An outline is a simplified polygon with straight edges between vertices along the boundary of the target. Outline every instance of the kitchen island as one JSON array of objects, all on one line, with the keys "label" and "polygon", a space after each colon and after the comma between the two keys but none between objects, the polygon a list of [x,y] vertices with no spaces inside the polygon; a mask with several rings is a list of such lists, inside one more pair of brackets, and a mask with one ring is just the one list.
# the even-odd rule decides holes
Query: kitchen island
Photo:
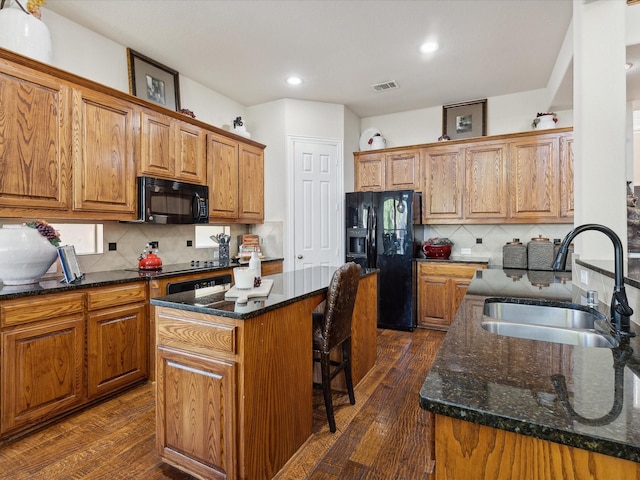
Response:
[{"label": "kitchen island", "polygon": [[[244,306],[224,299],[228,285],[170,295],[150,300],[156,311],[157,360],[157,439],[158,453],[164,461],[200,478],[271,479],[312,433],[312,382],[313,378],[311,320],[312,313],[325,298],[334,267],[317,267],[269,276],[274,283],[267,298],[250,299]],[[358,382],[375,363],[378,283],[376,270],[364,270],[361,276],[354,313],[352,348],[354,385]]]},{"label": "kitchen island", "polygon": [[518,297],[580,303],[582,292],[572,284],[570,274],[564,273],[491,269],[477,272],[420,391],[420,405],[435,414],[435,445],[436,479],[482,479],[640,478],[640,351],[638,336],[632,338],[626,350],[576,346],[502,336],[484,330],[481,326],[485,298],[493,297]]}]

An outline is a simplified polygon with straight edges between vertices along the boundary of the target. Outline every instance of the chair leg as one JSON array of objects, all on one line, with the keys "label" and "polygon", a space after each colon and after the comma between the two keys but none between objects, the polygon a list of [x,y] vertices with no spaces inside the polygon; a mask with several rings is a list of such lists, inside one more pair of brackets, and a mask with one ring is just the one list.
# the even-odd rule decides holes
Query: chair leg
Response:
[{"label": "chair leg", "polygon": [[330,361],[329,354],[322,353],[320,359],[321,366],[322,386],[326,410],[330,431],[335,433],[336,429],[333,406],[332,402],[331,383]]},{"label": "chair leg", "polygon": [[351,339],[349,338],[343,342],[342,346],[342,350],[343,360],[345,364],[344,370],[345,376],[346,385],[351,405],[355,405],[355,398],[353,386],[351,367]]}]

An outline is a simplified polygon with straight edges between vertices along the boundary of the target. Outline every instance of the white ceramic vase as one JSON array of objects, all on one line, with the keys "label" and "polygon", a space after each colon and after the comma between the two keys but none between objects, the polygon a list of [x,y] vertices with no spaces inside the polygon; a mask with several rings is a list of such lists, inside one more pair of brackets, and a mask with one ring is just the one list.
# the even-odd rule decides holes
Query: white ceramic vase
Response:
[{"label": "white ceramic vase", "polygon": [[5,285],[21,285],[35,283],[47,272],[57,257],[57,249],[43,236],[34,228],[18,224],[3,225],[0,231],[0,278]]},{"label": "white ceramic vase", "polygon": [[[24,12],[13,2],[7,7],[6,3],[4,8],[0,10],[0,47],[4,48],[45,63],[51,63],[52,57],[52,45],[50,33],[48,27],[42,20]],[[26,5],[25,1],[22,6]]]},{"label": "white ceramic vase", "polygon": [[555,128],[556,124],[553,119],[553,115],[543,115],[539,117],[538,116],[539,121],[536,126],[536,129],[540,130],[547,129]]}]

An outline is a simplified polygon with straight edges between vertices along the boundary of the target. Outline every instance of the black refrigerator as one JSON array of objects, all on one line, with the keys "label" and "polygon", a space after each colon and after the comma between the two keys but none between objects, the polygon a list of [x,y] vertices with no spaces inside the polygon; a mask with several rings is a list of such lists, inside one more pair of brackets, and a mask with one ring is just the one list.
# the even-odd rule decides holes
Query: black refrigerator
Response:
[{"label": "black refrigerator", "polygon": [[421,195],[411,190],[378,192],[358,192],[346,194],[346,262],[353,261],[362,266],[379,269],[378,313],[378,327],[412,331],[416,327],[414,267],[414,242],[422,243],[414,235],[414,224],[420,223],[421,209]]}]

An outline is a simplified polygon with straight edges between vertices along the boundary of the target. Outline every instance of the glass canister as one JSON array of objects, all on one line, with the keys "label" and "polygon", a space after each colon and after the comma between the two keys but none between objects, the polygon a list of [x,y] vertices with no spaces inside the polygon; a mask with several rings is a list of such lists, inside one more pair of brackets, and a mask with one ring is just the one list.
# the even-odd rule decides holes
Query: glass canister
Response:
[{"label": "glass canister", "polygon": [[552,265],[554,258],[554,244],[547,238],[540,235],[536,238],[532,238],[530,242],[527,244],[528,262],[528,268],[531,270],[552,270]]},{"label": "glass canister", "polygon": [[527,247],[515,237],[511,242],[507,242],[503,247],[503,268],[523,269],[527,269]]}]

